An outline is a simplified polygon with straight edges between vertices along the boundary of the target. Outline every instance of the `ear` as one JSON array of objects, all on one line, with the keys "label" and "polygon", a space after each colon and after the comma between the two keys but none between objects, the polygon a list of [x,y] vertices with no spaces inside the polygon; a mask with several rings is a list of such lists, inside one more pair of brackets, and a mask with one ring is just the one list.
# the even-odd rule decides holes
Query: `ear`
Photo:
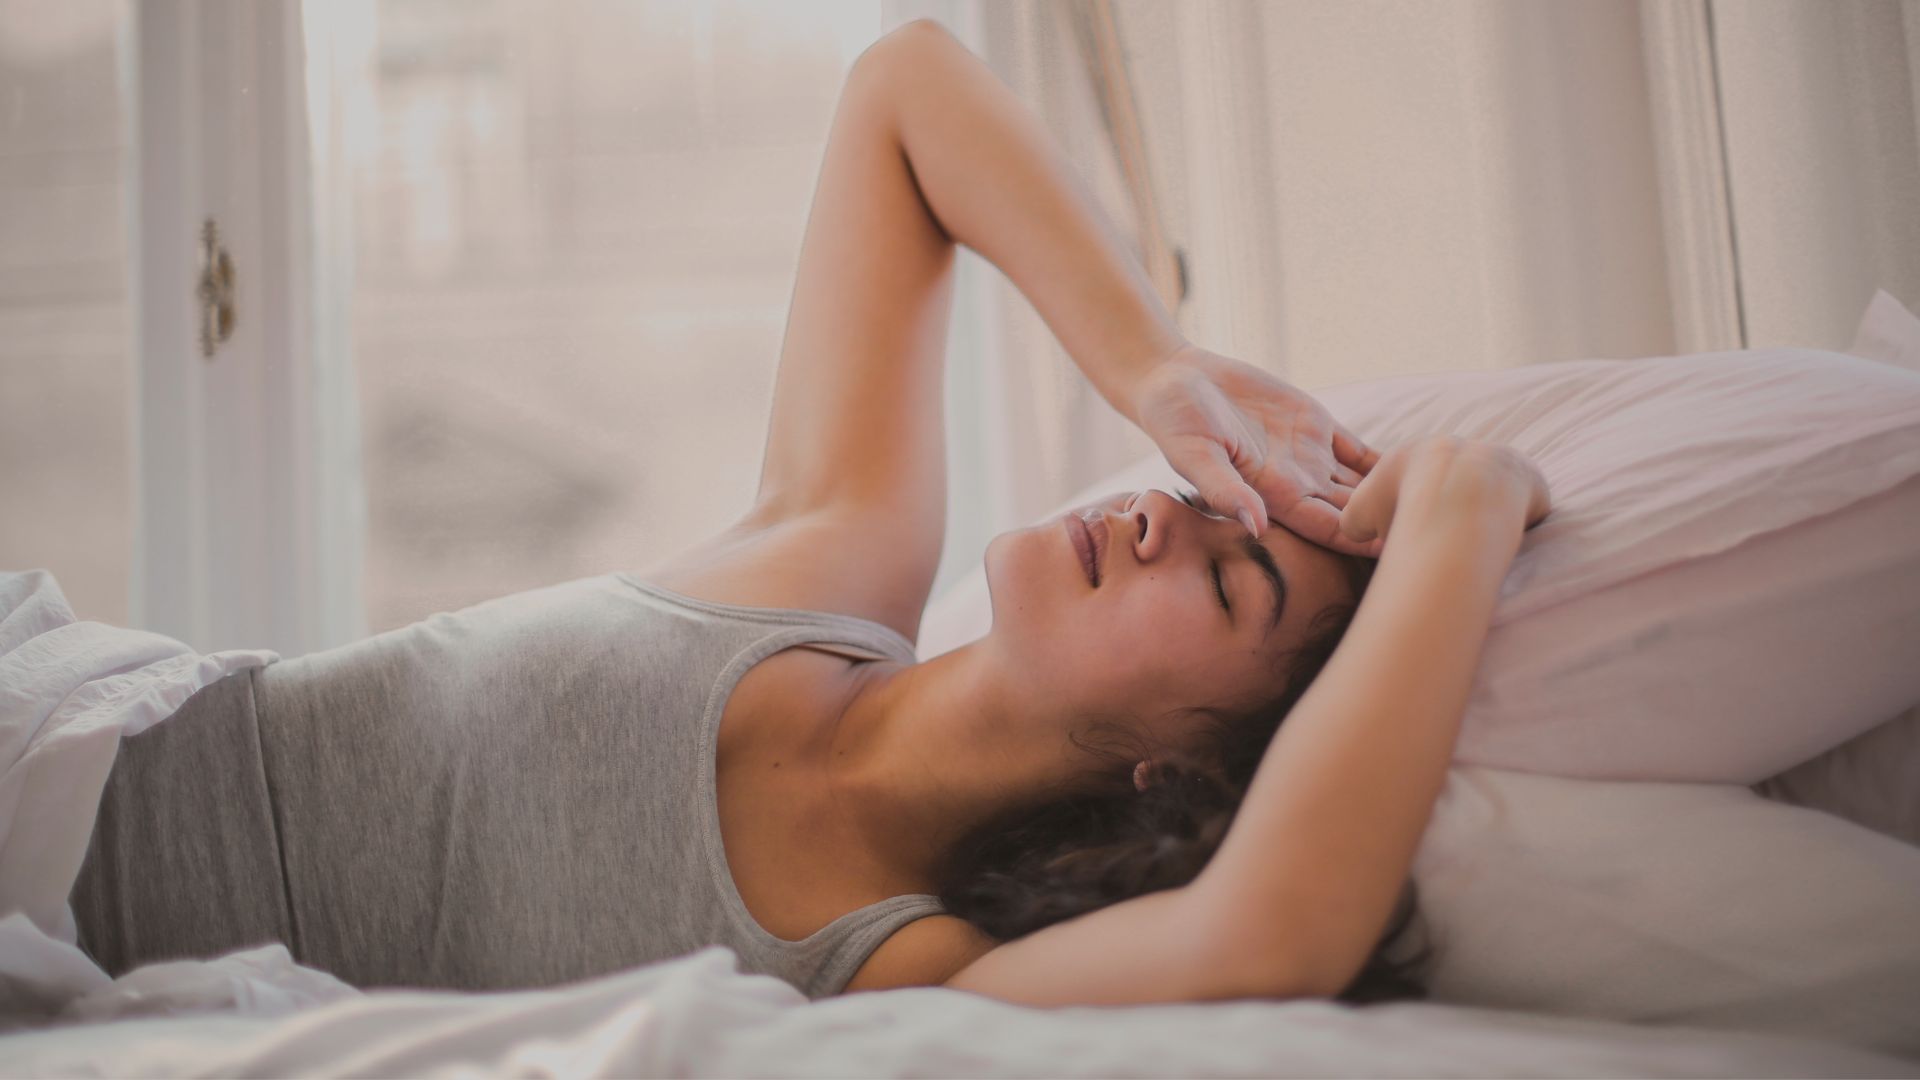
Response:
[{"label": "ear", "polygon": [[1152,782],[1152,771],[1149,760],[1142,760],[1137,764],[1133,774],[1134,785],[1138,791],[1146,791]]}]

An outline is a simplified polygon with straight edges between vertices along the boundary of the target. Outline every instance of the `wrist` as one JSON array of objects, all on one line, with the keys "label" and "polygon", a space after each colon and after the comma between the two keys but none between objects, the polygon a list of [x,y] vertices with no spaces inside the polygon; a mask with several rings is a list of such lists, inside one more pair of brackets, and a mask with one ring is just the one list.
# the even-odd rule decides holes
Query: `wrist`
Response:
[{"label": "wrist", "polygon": [[1173,366],[1178,362],[1197,357],[1205,353],[1175,331],[1142,341],[1129,355],[1118,356],[1111,363],[1107,375],[1111,390],[1106,386],[1099,387],[1112,406],[1136,426],[1140,425],[1139,407],[1146,389],[1154,379],[1170,377]]}]

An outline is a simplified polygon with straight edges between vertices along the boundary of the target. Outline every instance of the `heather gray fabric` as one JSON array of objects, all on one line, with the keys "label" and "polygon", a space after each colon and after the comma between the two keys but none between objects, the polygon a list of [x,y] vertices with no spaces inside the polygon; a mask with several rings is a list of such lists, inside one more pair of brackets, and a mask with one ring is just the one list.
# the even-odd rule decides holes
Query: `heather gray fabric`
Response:
[{"label": "heather gray fabric", "polygon": [[204,689],[164,723],[122,742],[73,900],[83,946],[112,973],[149,961],[284,940],[296,958],[356,985],[500,989],[551,985],[664,959],[717,943],[734,949],[743,971],[779,976],[814,999],[839,992],[874,948],[903,924],[945,909],[932,895],[903,894],[848,913],[801,942],[778,939],[752,920],[726,866],[714,794],[714,737],[727,695],[753,663],[797,643],[830,643],[857,657],[915,660],[910,642],[879,623],[835,613],[714,604],[616,572],[510,595],[340,647],[234,674]]},{"label": "heather gray fabric", "polygon": [[213,955],[256,943],[290,940],[291,924],[256,721],[251,667],[203,686],[162,722],[121,742],[103,792],[86,857],[70,895],[81,947],[115,976],[142,963]]}]

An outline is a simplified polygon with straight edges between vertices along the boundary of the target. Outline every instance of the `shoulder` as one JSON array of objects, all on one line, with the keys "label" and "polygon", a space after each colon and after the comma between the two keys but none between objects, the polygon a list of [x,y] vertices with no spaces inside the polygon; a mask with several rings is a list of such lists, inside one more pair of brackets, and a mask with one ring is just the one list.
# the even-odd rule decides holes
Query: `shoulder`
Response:
[{"label": "shoulder", "polygon": [[914,920],[893,933],[873,951],[844,988],[843,993],[939,985],[1001,943],[964,920],[954,915],[933,915]]},{"label": "shoulder", "polygon": [[891,628],[914,644],[928,595],[927,585],[886,571],[886,560],[877,553],[887,544],[886,530],[862,512],[848,509],[784,516],[753,512],[711,539],[636,572],[641,579],[694,598],[722,603],[819,611],[864,618]]}]

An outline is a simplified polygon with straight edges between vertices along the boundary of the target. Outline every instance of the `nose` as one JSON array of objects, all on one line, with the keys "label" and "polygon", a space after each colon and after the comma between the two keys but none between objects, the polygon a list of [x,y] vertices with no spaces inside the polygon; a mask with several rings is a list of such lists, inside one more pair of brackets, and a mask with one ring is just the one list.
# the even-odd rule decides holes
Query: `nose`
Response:
[{"label": "nose", "polygon": [[1191,529],[1199,547],[1226,550],[1244,528],[1238,521],[1222,517],[1189,505],[1182,499],[1160,489],[1148,489],[1137,494],[1125,502],[1119,514],[1107,520],[1112,552],[1119,552],[1123,546],[1131,547],[1138,563],[1147,563],[1168,554],[1183,530]]},{"label": "nose", "polygon": [[1124,542],[1130,546],[1140,562],[1150,562],[1167,549],[1175,534],[1175,520],[1184,504],[1163,490],[1151,489],[1141,493],[1131,500],[1117,522],[1110,522],[1110,531],[1118,544]]}]

